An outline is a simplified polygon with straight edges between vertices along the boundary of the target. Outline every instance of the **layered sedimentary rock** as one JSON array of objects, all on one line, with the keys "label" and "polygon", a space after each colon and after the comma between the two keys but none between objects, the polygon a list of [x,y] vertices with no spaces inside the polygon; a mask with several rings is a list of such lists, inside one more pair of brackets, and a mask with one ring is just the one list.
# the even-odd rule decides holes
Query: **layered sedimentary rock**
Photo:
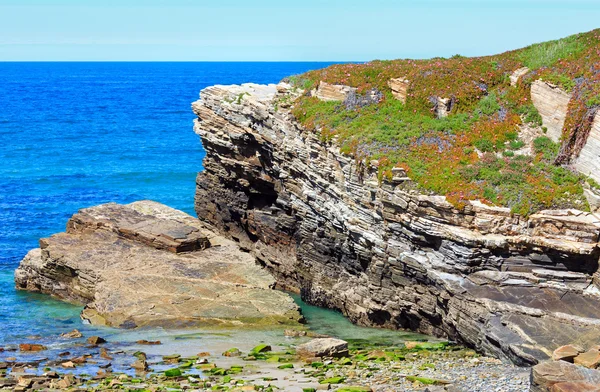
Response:
[{"label": "layered sedimentary rock", "polygon": [[335,85],[324,82],[321,82],[316,90],[315,95],[320,99],[326,101],[343,101],[351,94],[356,93],[356,88],[351,87],[343,85]]},{"label": "layered sedimentary rock", "polygon": [[574,162],[574,167],[580,172],[592,178],[597,182],[600,182],[600,113],[596,113],[586,143],[577,157]]},{"label": "layered sedimentary rock", "polygon": [[406,100],[410,83],[406,78],[393,78],[388,81],[388,86],[392,89],[392,94],[395,98],[403,103],[406,103]]},{"label": "layered sedimentary rock", "polygon": [[573,364],[565,361],[557,361],[553,362],[546,362],[537,365],[532,369],[530,391],[533,392],[587,392],[600,391],[600,371],[579,366]]},{"label": "layered sedimentary rock", "polygon": [[541,80],[537,80],[532,83],[531,88],[531,96],[533,104],[535,105],[542,118],[543,125],[547,130],[547,136],[556,142],[560,141],[563,127],[567,114],[567,110],[571,95],[566,92],[557,86],[548,83]]},{"label": "layered sedimentary rock", "polygon": [[210,227],[184,213],[155,202],[142,201],[127,205],[107,204],[82,210],[69,220],[66,232],[40,240],[40,248],[29,252],[15,273],[17,288],[50,294],[64,300],[86,305],[81,317],[95,324],[122,327],[153,326],[182,327],[206,324],[235,325],[254,323],[296,323],[300,318],[297,307],[287,294],[273,290],[274,279],[256,265],[253,256],[239,250],[234,242],[213,233]]},{"label": "layered sedimentary rock", "polygon": [[[458,211],[444,197],[418,194],[401,169],[396,169],[393,179],[380,182],[377,177],[377,162],[364,162],[342,154],[336,144],[323,142],[318,135],[299,126],[288,111],[276,104],[285,100],[283,86],[212,86],[201,92],[201,99],[192,106],[198,117],[194,126],[207,152],[204,167],[197,180],[196,209],[198,216],[214,225],[249,251],[276,277],[279,287],[301,292],[304,299],[315,304],[340,310],[355,323],[390,328],[408,328],[457,340],[481,351],[522,364],[530,364],[549,357],[555,348],[568,343],[595,344],[600,340],[600,297],[598,268],[600,223],[597,216],[577,210],[541,211],[526,220],[504,208],[491,207],[475,202]],[[239,103],[232,98],[242,93],[245,99]]]}]

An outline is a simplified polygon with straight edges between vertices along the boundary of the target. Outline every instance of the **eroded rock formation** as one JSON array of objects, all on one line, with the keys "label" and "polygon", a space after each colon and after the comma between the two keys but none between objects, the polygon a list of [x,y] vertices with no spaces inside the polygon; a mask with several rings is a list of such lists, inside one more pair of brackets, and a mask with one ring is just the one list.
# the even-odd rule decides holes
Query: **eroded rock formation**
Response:
[{"label": "eroded rock formation", "polygon": [[388,85],[391,89],[394,97],[395,98],[403,103],[406,103],[406,100],[410,83],[406,78],[393,78],[388,81]]},{"label": "eroded rock formation", "polygon": [[[299,126],[288,111],[274,103],[283,101],[284,87],[244,85],[211,87],[201,91],[201,99],[192,105],[197,117],[195,128],[207,152],[204,167],[197,180],[196,209],[198,216],[214,225],[249,251],[275,276],[279,287],[301,292],[304,299],[315,304],[340,310],[356,323],[389,328],[405,328],[458,340],[481,351],[522,364],[531,364],[550,356],[554,348],[568,343],[595,344],[600,340],[600,297],[598,268],[600,223],[597,216],[576,210],[543,211],[527,219],[511,214],[509,209],[490,207],[474,201],[460,212],[443,198],[416,193],[404,173],[396,173],[391,181],[377,179],[377,162],[358,161],[341,153],[336,145],[322,142],[318,135]],[[244,102],[239,103],[231,98],[245,92]]]},{"label": "eroded rock formation", "polygon": [[533,103],[542,117],[543,125],[547,130],[547,136],[556,142],[560,141],[563,127],[567,114],[568,104],[572,96],[559,87],[540,80],[532,82],[531,89],[531,97]]},{"label": "eroded rock formation", "polygon": [[186,327],[205,324],[234,325],[261,323],[296,323],[300,318],[297,307],[289,295],[271,289],[275,282],[268,274],[256,265],[252,256],[239,250],[237,244],[214,233],[209,226],[182,212],[152,201],[142,201],[127,205],[107,204],[82,210],[69,220],[66,233],[62,233],[40,240],[40,248],[29,252],[15,273],[17,288],[50,294],[64,300],[86,305],[81,317],[95,324],[130,328],[140,326]]},{"label": "eroded rock formation", "polygon": [[578,156],[574,162],[574,167],[580,172],[592,178],[597,182],[600,182],[600,112],[595,114],[591,129],[586,142]]}]

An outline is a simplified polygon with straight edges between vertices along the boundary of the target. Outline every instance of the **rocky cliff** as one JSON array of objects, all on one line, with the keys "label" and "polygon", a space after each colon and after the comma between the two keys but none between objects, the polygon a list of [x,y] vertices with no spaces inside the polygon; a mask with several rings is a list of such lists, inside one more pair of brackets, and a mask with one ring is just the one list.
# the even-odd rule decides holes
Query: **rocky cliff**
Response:
[{"label": "rocky cliff", "polygon": [[262,86],[249,84],[240,86],[216,86],[205,89],[192,107],[198,117],[194,126],[206,150],[205,170],[197,177],[196,214],[252,253],[276,278],[278,287],[299,292],[310,303],[340,310],[355,323],[388,328],[405,328],[454,339],[484,352],[522,364],[531,364],[548,357],[554,348],[567,343],[594,344],[600,339],[600,276],[598,272],[600,222],[596,215],[578,210],[544,210],[525,218],[502,208],[471,201],[459,211],[443,197],[419,194],[402,168],[394,168],[392,178],[378,178],[377,161],[364,161],[342,153],[335,140],[325,143],[319,135],[300,126],[289,112],[290,103],[299,92],[285,84]]}]

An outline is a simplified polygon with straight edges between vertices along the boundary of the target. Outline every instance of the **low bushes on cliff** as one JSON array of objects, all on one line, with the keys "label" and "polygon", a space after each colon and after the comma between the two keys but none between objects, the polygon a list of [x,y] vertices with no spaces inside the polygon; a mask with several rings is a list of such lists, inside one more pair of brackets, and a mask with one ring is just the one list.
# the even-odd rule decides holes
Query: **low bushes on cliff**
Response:
[{"label": "low bushes on cliff", "polygon": [[[455,56],[449,59],[375,61],[364,64],[341,64],[296,76],[291,81],[301,88],[318,86],[320,81],[356,87],[359,94],[376,89],[384,94],[379,103],[351,110],[339,102],[323,102],[307,93],[299,98],[291,111],[303,126],[321,133],[323,140],[336,140],[344,152],[352,155],[358,160],[378,160],[381,179],[391,175],[391,167],[398,166],[405,168],[410,176],[423,190],[445,195],[459,208],[467,200],[480,199],[491,204],[509,206],[515,212],[526,215],[543,208],[559,208],[571,206],[586,210],[587,203],[582,195],[583,177],[572,173],[566,166],[584,142],[600,100],[600,29],[494,56],[470,58]],[[531,146],[532,154],[523,157],[525,144],[520,135],[523,129],[541,127],[541,117],[529,99],[531,82],[541,78],[574,93],[563,132],[562,147],[547,138],[538,138]],[[402,77],[409,81],[404,103],[394,98],[387,81]],[[510,75],[522,66],[529,68],[517,82],[511,84]],[[441,117],[438,112],[441,98],[447,103],[448,117]]]}]

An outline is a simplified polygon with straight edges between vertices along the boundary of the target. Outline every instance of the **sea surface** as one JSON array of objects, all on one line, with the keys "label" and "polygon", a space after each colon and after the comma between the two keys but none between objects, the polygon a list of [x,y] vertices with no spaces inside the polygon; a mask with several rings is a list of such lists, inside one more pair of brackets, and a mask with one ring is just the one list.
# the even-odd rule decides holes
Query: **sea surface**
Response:
[{"label": "sea surface", "polygon": [[[64,230],[68,218],[79,209],[107,202],[127,203],[143,199],[152,199],[194,215],[193,206],[195,180],[205,154],[199,139],[192,130],[193,115],[190,106],[202,88],[215,84],[276,83],[286,76],[324,67],[328,63],[0,63],[0,346],[35,340],[52,345],[57,335],[78,328],[85,334],[96,333],[124,341],[133,341],[141,336],[139,332],[125,332],[82,325],[79,316],[80,308],[54,300],[47,296],[15,291],[13,279],[14,270],[27,251],[38,246],[38,239]],[[355,327],[338,314],[302,304],[310,324],[318,331],[354,338],[364,337],[401,339],[410,335]],[[225,345],[235,338],[230,334],[205,334],[203,340]],[[146,331],[146,336],[165,339],[169,331]]]}]

